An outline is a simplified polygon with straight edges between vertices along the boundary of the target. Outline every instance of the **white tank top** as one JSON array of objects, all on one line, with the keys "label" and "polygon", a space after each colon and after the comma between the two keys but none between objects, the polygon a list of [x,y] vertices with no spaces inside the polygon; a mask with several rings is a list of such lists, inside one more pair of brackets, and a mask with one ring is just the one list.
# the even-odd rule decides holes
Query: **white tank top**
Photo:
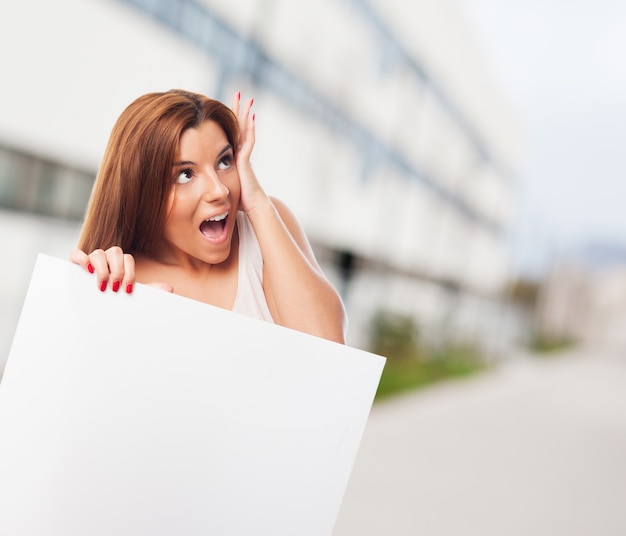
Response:
[{"label": "white tank top", "polygon": [[238,285],[237,292],[232,311],[273,323],[274,321],[268,307],[263,288],[263,260],[260,248],[253,227],[246,214],[242,211],[237,212],[237,225],[239,237],[238,276]]}]

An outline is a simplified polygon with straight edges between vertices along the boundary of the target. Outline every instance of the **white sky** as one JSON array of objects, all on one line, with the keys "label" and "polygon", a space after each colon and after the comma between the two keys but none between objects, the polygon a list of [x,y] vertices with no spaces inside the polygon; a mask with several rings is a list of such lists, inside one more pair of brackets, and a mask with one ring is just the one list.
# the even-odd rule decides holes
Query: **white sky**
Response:
[{"label": "white sky", "polygon": [[521,187],[523,215],[517,240],[521,261],[527,271],[536,269],[555,252],[575,249],[592,240],[626,245],[626,68],[626,0],[460,0],[476,30],[487,61],[493,63],[499,83],[509,95],[526,131],[528,159],[523,170]]}]

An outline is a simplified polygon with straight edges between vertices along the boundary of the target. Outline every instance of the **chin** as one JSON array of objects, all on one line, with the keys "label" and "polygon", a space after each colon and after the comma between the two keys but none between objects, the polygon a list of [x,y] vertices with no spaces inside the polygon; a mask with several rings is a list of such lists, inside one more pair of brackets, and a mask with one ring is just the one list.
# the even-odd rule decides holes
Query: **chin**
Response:
[{"label": "chin", "polygon": [[223,251],[215,251],[207,254],[207,253],[199,257],[201,259],[208,264],[216,265],[221,264],[225,262],[230,258],[231,254],[231,245],[230,243],[226,246],[225,246]]}]

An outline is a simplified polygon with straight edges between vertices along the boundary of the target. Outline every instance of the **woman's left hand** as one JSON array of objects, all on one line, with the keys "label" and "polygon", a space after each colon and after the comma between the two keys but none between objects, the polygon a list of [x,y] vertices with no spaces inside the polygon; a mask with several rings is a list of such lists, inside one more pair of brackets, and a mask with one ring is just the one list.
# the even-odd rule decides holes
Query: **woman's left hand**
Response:
[{"label": "woman's left hand", "polygon": [[240,204],[242,209],[248,214],[254,210],[258,205],[269,201],[268,197],[258,181],[254,172],[251,167],[250,158],[255,142],[255,114],[251,114],[251,108],[255,99],[247,100],[243,106],[241,106],[241,95],[238,91],[232,98],[232,109],[238,119],[240,135],[237,152],[236,165],[240,179],[241,187],[241,193]]},{"label": "woman's left hand", "polygon": [[254,229],[263,259],[263,287],[271,314],[277,324],[341,343],[345,343],[345,312],[341,299],[325,277],[315,258],[311,247],[302,228],[286,206],[275,199],[267,196],[257,179],[250,165],[250,157],[255,141],[255,116],[249,113],[253,103],[250,99],[241,107],[240,92],[233,97],[232,109],[239,121],[240,135],[236,163],[241,185],[240,208],[246,212]]}]

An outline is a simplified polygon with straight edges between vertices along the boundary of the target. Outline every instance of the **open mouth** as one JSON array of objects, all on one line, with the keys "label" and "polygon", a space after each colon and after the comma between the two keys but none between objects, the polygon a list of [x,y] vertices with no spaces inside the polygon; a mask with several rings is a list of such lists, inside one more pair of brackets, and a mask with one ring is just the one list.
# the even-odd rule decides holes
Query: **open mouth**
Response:
[{"label": "open mouth", "polygon": [[226,225],[228,213],[223,213],[225,214],[218,215],[208,219],[202,222],[200,226],[200,230],[204,236],[210,239],[215,239],[219,238],[223,235]]}]

